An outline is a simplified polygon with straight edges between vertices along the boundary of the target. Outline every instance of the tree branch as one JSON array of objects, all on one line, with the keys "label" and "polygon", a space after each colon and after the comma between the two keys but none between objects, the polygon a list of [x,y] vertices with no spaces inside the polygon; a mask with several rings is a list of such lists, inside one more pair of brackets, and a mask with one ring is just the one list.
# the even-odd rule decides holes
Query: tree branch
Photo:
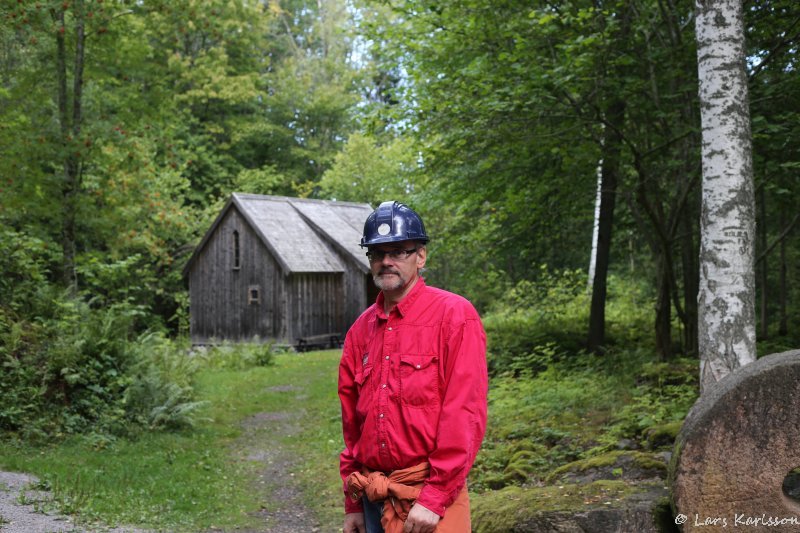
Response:
[{"label": "tree branch", "polygon": [[794,216],[793,219],[773,243],[764,250],[758,257],[755,262],[756,265],[765,260],[768,255],[777,245],[781,243],[791,231],[800,218],[800,212]]}]

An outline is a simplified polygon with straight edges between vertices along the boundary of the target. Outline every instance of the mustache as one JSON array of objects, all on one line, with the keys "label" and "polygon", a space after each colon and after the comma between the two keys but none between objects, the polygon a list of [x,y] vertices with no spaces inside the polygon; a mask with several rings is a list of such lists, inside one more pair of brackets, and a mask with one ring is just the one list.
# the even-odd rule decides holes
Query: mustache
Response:
[{"label": "mustache", "polygon": [[382,268],[378,273],[377,275],[389,274],[400,275],[400,273],[390,268]]}]

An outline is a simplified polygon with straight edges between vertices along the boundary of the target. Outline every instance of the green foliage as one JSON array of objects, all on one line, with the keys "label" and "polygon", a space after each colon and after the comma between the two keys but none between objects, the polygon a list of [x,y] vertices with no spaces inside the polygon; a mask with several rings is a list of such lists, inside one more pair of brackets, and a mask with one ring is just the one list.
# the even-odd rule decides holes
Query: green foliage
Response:
[{"label": "green foliage", "polygon": [[196,420],[195,416],[204,403],[195,400],[194,378],[200,367],[199,363],[188,355],[188,345],[169,341],[162,336],[152,333],[146,333],[129,346],[132,351],[130,372],[131,380],[121,399],[126,413],[126,418],[137,426],[153,429],[182,429],[194,426]]},{"label": "green foliage", "polygon": [[[693,359],[678,359],[667,363],[645,363],[639,370],[635,386],[629,392],[630,396],[624,405],[613,416],[605,439],[609,444],[619,438],[639,438],[650,448],[663,442],[663,435],[672,436],[687,412],[697,399],[699,387],[698,382],[697,361]],[[671,440],[667,437],[666,444],[671,444]]]},{"label": "green foliage", "polygon": [[[30,438],[45,439],[86,432],[111,436],[135,433],[142,428],[174,428],[191,426],[195,412],[200,405],[193,400],[192,378],[197,366],[190,363],[184,349],[159,335],[151,334],[136,335],[134,325],[143,313],[141,309],[131,305],[118,305],[105,309],[94,309],[79,300],[49,293],[51,312],[34,323],[17,317],[0,307],[0,390],[3,401],[0,410],[0,428]],[[33,297],[41,297],[43,293],[33,293]]]},{"label": "green foliage", "polygon": [[243,370],[257,366],[269,366],[273,364],[273,359],[277,349],[273,343],[268,342],[236,343],[224,342],[193,350],[192,358],[197,359],[204,368],[236,370]]},{"label": "green foliage", "polygon": [[[567,353],[578,353],[584,348],[590,295],[586,285],[586,274],[580,271],[553,272],[545,266],[541,266],[536,281],[520,281],[496,300],[484,318],[484,323],[487,333],[490,371],[494,374],[510,372],[516,375],[531,375],[547,367],[551,361],[565,358]],[[610,346],[646,345],[644,331],[647,326],[649,298],[645,287],[624,278],[612,277],[609,283],[609,298],[607,304],[608,339]]]},{"label": "green foliage", "polygon": [[680,360],[675,363],[652,363],[650,354],[643,351],[619,349],[599,355],[583,353],[562,353],[560,357],[540,357],[536,362],[540,366],[536,374],[522,373],[516,377],[510,371],[492,378],[489,396],[489,424],[485,441],[471,473],[470,485],[477,490],[497,489],[509,485],[529,485],[544,482],[556,469],[579,459],[590,459],[615,449],[620,441],[627,440],[650,449],[671,445],[680,423],[697,397],[697,366],[694,360]]},{"label": "green foliage", "polygon": [[[341,523],[341,482],[336,465],[341,447],[341,430],[335,380],[340,351],[276,354],[269,366],[240,363],[244,360],[254,362],[267,353],[267,345],[221,346],[216,351],[198,352],[175,360],[159,335],[151,335],[141,343],[154,348],[154,366],[176,384],[187,383],[187,366],[191,368],[195,400],[201,404],[195,414],[196,425],[193,429],[137,433],[136,438],[104,438],[98,434],[74,436],[40,445],[9,438],[0,439],[0,469],[29,472],[41,478],[41,488],[51,491],[55,509],[77,513],[76,520],[81,527],[97,521],[111,525],[120,524],[161,531],[254,530],[268,528],[260,511],[276,507],[266,498],[274,483],[277,489],[282,480],[262,478],[264,463],[250,457],[258,449],[271,457],[277,446],[290,453],[293,460],[291,475],[302,484],[304,503],[315,512],[323,531],[334,531]],[[278,431],[272,418],[260,425],[258,414],[284,414],[290,431]]]},{"label": "green foliage", "polygon": [[366,202],[375,206],[389,199],[402,199],[407,202],[409,193],[414,189],[415,173],[418,157],[413,148],[411,139],[400,137],[393,139],[385,145],[378,145],[375,140],[357,133],[350,136],[342,151],[337,154],[331,168],[324,174],[320,183],[321,193],[338,200]]},{"label": "green foliage", "polygon": [[553,274],[546,267],[542,267],[539,279],[535,282],[522,281],[507,291],[503,298],[495,304],[494,311],[487,314],[484,320],[487,336],[490,370],[494,373],[510,370],[518,374],[522,371],[535,372],[546,367],[550,360],[564,350],[575,351],[580,350],[582,327],[588,318],[587,309],[588,297],[584,279],[579,271]]},{"label": "green foliage", "polygon": [[54,243],[4,226],[0,231],[0,304],[10,312],[18,313],[24,316],[35,316],[44,310],[42,292],[47,290],[47,284],[51,268],[59,256],[56,252]]}]

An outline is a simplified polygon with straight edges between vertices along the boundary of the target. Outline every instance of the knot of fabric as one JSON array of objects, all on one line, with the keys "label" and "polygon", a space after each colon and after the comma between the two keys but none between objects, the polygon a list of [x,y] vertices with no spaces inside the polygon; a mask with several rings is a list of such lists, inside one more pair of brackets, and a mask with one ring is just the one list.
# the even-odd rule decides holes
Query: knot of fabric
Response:
[{"label": "knot of fabric", "polygon": [[353,501],[357,501],[365,494],[370,501],[384,501],[381,523],[386,533],[400,533],[412,505],[419,495],[422,485],[429,475],[430,464],[426,462],[409,468],[391,472],[388,476],[382,472],[376,471],[352,472],[347,479],[348,495]]}]

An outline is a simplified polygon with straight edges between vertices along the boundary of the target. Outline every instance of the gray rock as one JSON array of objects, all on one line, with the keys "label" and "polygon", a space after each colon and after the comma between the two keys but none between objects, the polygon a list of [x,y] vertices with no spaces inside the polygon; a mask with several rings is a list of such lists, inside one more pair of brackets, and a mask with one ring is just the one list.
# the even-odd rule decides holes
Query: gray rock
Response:
[{"label": "gray rock", "polygon": [[519,522],[515,526],[511,533],[658,533],[662,531],[659,527],[655,509],[659,501],[667,497],[668,492],[666,488],[655,488],[632,496],[625,501],[621,507],[614,507],[594,509],[576,513],[564,512],[543,512]]},{"label": "gray rock", "polygon": [[682,531],[726,531],[738,527],[767,531],[800,532],[800,505],[784,495],[783,484],[788,474],[800,465],[800,409],[797,402],[800,397],[800,349],[764,357],[728,375],[700,397],[690,411],[677,438],[670,467],[670,483],[674,510],[687,518]]}]

